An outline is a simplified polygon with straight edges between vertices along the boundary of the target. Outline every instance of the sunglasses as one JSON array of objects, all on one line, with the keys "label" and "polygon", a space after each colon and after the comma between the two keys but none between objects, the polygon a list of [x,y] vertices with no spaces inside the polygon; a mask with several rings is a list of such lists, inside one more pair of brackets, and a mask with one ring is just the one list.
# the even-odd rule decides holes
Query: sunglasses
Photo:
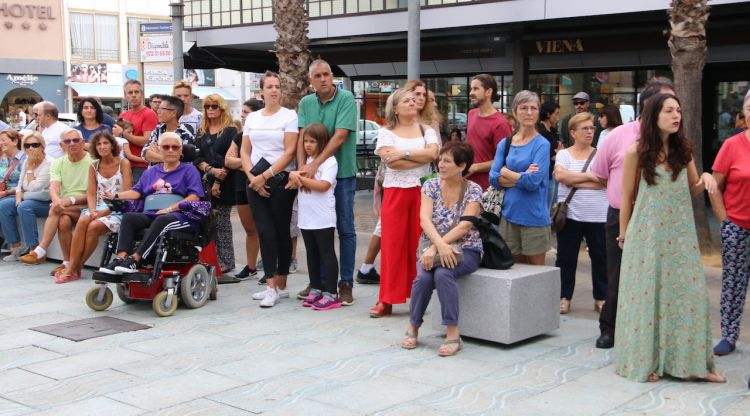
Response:
[{"label": "sunglasses", "polygon": [[160,148],[164,151],[179,151],[181,147],[180,145],[160,145]]},{"label": "sunglasses", "polygon": [[586,104],[588,102],[584,101],[576,101],[575,103],[574,101],[574,106],[582,106]]},{"label": "sunglasses", "polygon": [[217,104],[212,104],[208,105],[205,105],[203,106],[204,110],[210,110],[208,109],[216,110],[220,108],[221,107]]},{"label": "sunglasses", "polygon": [[66,139],[61,142],[67,145],[74,144],[76,144],[82,141],[80,140],[82,139],[79,138],[75,139]]},{"label": "sunglasses", "polygon": [[35,142],[31,143],[26,143],[22,146],[26,149],[33,148],[39,148],[41,147],[41,143]]}]

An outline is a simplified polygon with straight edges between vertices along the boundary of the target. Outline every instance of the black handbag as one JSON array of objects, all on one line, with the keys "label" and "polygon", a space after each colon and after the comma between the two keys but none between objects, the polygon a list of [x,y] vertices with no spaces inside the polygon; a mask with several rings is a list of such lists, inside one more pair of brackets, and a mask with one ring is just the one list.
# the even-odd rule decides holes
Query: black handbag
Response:
[{"label": "black handbag", "polygon": [[470,221],[479,232],[483,245],[483,256],[480,265],[486,268],[504,270],[511,268],[514,264],[514,258],[511,251],[497,229],[486,216],[484,212],[480,217],[467,216],[461,217],[461,221]]},{"label": "black handbag", "polygon": [[[269,192],[274,190],[280,185],[289,173],[285,171],[282,171],[271,177],[266,180],[266,183],[269,187]],[[272,166],[265,158],[261,158],[253,167],[250,172],[253,176],[257,176],[261,175],[266,171]]]},{"label": "black handbag", "polygon": [[[556,233],[560,231],[565,227],[569,204],[571,201],[578,188],[573,187],[570,191],[564,202],[556,204],[553,209],[551,217],[552,222],[551,226],[551,230]],[[597,151],[596,147],[588,157],[583,167],[581,172],[585,173],[593,158]]]}]

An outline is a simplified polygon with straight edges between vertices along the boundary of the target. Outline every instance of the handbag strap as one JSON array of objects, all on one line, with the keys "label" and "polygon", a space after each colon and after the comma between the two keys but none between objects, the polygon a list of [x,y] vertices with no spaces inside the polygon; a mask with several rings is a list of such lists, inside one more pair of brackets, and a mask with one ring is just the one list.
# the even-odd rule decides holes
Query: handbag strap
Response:
[{"label": "handbag strap", "polygon": [[444,235],[451,231],[454,227],[455,228],[460,221],[461,214],[464,212],[462,207],[464,200],[465,193],[467,189],[467,181],[464,179],[462,179],[462,184],[461,191],[454,210],[457,208],[459,211],[458,215],[454,219],[451,225],[448,229]]},{"label": "handbag strap", "polygon": [[[585,173],[587,170],[593,158],[597,151],[596,147],[594,149],[590,154],[585,163],[581,171],[581,173]],[[568,205],[578,188],[573,187],[569,193],[564,203],[566,205]]]},{"label": "handbag strap", "polygon": [[[423,126],[421,122],[417,124],[419,128],[423,139],[425,139],[425,146],[426,144],[425,131]],[[438,172],[437,163],[434,161],[430,163],[432,170],[433,173]]]},{"label": "handbag strap", "polygon": [[13,172],[20,162],[20,159],[16,158],[14,158],[14,160],[13,164],[9,166],[7,171],[4,177],[2,182],[7,184],[8,181]]}]

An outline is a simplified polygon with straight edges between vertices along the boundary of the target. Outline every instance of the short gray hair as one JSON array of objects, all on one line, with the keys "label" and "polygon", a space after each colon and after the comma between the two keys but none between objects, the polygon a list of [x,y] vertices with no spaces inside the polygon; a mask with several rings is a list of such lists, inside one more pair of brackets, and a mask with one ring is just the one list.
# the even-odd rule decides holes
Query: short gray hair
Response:
[{"label": "short gray hair", "polygon": [[312,70],[317,67],[319,66],[323,66],[324,65],[328,67],[329,71],[332,71],[331,68],[330,64],[326,61],[322,59],[314,59],[310,64],[308,68],[308,76],[312,77]]},{"label": "short gray hair", "polygon": [[60,136],[60,141],[62,142],[65,138],[67,136],[71,133],[75,133],[78,138],[83,139],[83,137],[81,131],[73,128],[68,128],[64,130],[63,130]]},{"label": "short gray hair", "polygon": [[512,105],[512,110],[515,112],[520,105],[525,102],[531,101],[535,101],[539,106],[540,102],[539,96],[534,92],[527,90],[522,90],[515,95]]}]

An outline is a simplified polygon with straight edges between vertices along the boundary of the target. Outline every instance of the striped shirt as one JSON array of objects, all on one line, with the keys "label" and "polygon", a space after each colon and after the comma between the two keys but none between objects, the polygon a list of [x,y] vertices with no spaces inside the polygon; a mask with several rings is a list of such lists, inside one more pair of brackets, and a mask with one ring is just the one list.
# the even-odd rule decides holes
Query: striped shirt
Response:
[{"label": "striped shirt", "polygon": [[[597,190],[585,189],[578,189],[571,200],[568,210],[567,217],[580,222],[605,223],[609,204],[608,202],[606,189]],[[568,149],[565,149],[557,153],[556,164],[571,172],[581,172],[587,159],[579,160],[573,159]],[[558,202],[564,202],[572,188],[569,186],[560,183],[558,193]],[[591,164],[587,169],[591,172]],[[598,154],[593,158],[595,159],[600,156]]]}]

